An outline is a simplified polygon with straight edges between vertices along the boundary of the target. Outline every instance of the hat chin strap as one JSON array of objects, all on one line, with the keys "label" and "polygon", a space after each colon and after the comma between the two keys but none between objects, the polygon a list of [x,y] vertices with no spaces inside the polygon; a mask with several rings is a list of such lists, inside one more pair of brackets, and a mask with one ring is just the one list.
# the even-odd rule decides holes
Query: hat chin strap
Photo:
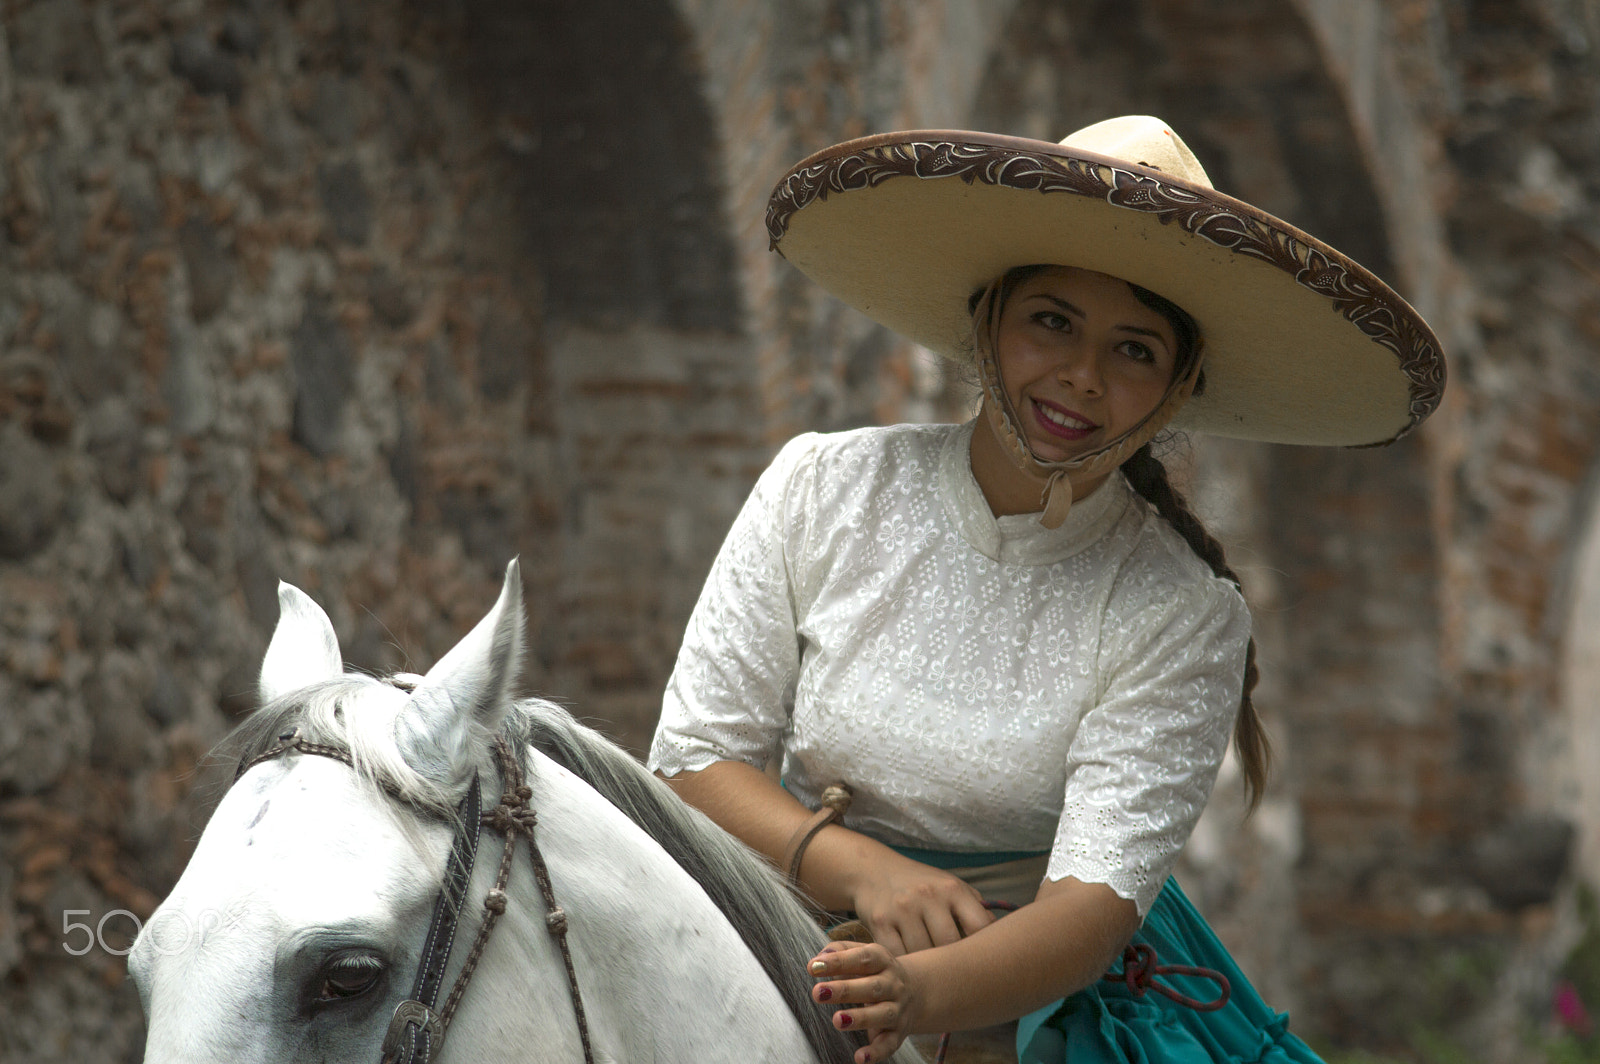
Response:
[{"label": "hat chin strap", "polygon": [[973,314],[975,347],[984,399],[983,408],[993,433],[1012,462],[1025,473],[1042,482],[1040,523],[1051,530],[1062,526],[1073,503],[1072,479],[1092,480],[1117,468],[1165,427],[1191,395],[1200,370],[1204,350],[1198,344],[1184,377],[1171,382],[1158,405],[1135,425],[1098,450],[1063,461],[1051,462],[1041,461],[1030,449],[1019,427],[1021,421],[1003,386],[997,359],[998,335],[1002,307],[998,280],[987,288]]}]

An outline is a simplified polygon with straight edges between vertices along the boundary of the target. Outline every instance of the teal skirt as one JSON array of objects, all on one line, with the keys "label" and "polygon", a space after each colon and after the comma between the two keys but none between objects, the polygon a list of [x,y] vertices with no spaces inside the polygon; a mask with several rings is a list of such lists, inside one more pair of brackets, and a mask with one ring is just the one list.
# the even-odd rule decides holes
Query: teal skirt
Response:
[{"label": "teal skirt", "polygon": [[[1322,1064],[1320,1058],[1287,1029],[1288,1017],[1266,1006],[1201,915],[1193,907],[1173,879],[1169,878],[1132,941],[1154,948],[1159,964],[1209,968],[1226,976],[1232,989],[1226,1004],[1216,1011],[1201,1011],[1182,1005],[1151,989],[1137,992],[1122,982],[1101,981],[1021,1018],[1016,1042],[1020,1064],[1229,1064]],[[1202,1003],[1218,997],[1219,985],[1207,978],[1162,974],[1156,981]]]}]

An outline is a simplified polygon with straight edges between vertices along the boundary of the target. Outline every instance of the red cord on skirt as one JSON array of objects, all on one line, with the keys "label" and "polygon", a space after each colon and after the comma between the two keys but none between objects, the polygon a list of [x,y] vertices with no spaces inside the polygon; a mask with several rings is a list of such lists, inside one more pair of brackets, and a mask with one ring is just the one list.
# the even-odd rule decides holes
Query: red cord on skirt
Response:
[{"label": "red cord on skirt", "polygon": [[[1130,943],[1122,952],[1123,970],[1119,973],[1107,972],[1102,980],[1123,983],[1135,997],[1140,997],[1148,990],[1154,990],[1180,1005],[1202,1012],[1216,1011],[1226,1005],[1231,995],[1231,986],[1225,974],[1212,969],[1183,965],[1162,965],[1154,948],[1144,943]],[[1220,993],[1214,1001],[1203,1002],[1155,981],[1158,975],[1181,975],[1212,979],[1220,985]],[[945,1064],[951,1033],[947,1032],[941,1035],[933,1064]],[[1014,911],[1018,906],[1007,902],[985,901],[985,907],[998,911]]]}]

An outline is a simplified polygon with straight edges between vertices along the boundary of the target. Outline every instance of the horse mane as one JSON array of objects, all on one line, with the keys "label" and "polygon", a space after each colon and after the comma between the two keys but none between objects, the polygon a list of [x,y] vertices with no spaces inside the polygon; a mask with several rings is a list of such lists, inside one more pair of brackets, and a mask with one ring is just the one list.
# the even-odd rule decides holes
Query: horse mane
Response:
[{"label": "horse mane", "polygon": [[[531,698],[514,704],[503,726],[527,774],[535,770],[526,752],[530,746],[577,775],[649,835],[698,883],[739,934],[784,999],[822,1064],[851,1064],[859,1040],[835,1028],[810,996],[812,984],[802,963],[820,949],[826,938],[774,868],[677,796],[630,755],[553,703]],[[242,765],[278,746],[280,736],[295,730],[307,741],[349,749],[358,778],[427,814],[455,820],[457,795],[448,783],[428,777],[405,762],[394,737],[394,720],[419,677],[402,674],[384,680],[348,673],[275,700],[247,717],[224,742],[229,756]],[[487,738],[478,750],[487,759]]]},{"label": "horse mane", "polygon": [[811,998],[812,982],[802,965],[824,945],[825,937],[774,867],[680,798],[631,756],[597,732],[577,722],[567,711],[542,699],[520,701],[507,726],[523,742],[515,745],[520,752],[531,746],[580,777],[656,841],[702,888],[728,919],[785,1000],[823,1064],[851,1064],[859,1040],[835,1028]]},{"label": "horse mane", "polygon": [[[292,731],[312,743],[342,747],[350,753],[358,779],[410,805],[416,813],[455,821],[461,781],[437,779],[420,771],[407,762],[396,739],[395,722],[418,678],[405,673],[384,679],[347,672],[338,678],[312,684],[267,704],[248,716],[223,742],[219,749],[242,766],[278,746],[280,738]],[[486,733],[479,746],[488,745]]]}]

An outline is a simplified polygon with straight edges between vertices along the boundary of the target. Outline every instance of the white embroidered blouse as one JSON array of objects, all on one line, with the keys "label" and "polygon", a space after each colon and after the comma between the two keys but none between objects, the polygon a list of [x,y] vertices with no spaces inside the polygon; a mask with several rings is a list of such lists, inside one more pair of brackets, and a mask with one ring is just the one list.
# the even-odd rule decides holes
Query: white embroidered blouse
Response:
[{"label": "white embroidered blouse", "polygon": [[1118,474],[1074,507],[1060,529],[1046,530],[1033,514],[994,518],[970,470],[971,421],[965,425],[905,425],[799,437],[787,444],[759,480],[722,546],[687,628],[648,762],[667,776],[733,759],[761,767],[781,753],[784,786],[810,808],[819,807],[822,787],[843,780],[855,791],[845,825],[892,845],[966,852],[1050,850],[1048,876],[1104,883],[1147,912],[1208,798],[1226,748],[1239,700],[1250,615],[1237,589],[1214,574]]}]

